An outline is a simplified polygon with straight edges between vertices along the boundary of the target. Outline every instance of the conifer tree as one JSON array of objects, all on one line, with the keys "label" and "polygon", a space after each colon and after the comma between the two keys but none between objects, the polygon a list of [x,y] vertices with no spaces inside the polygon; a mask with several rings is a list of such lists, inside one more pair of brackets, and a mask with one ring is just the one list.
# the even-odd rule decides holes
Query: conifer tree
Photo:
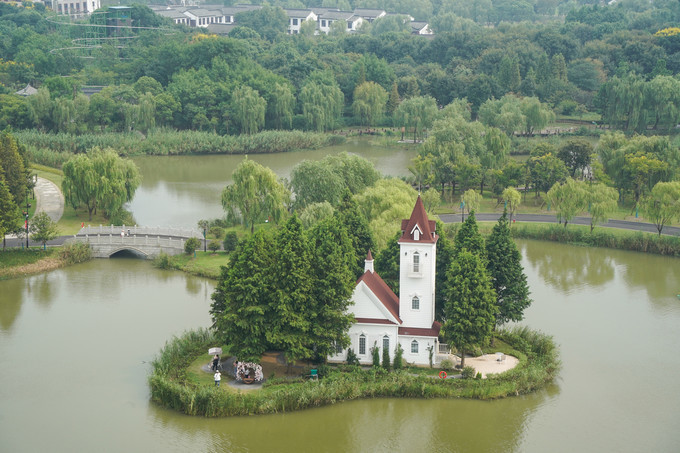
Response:
[{"label": "conifer tree", "polygon": [[505,211],[493,229],[486,242],[486,249],[488,261],[487,266],[496,295],[498,310],[496,317],[496,327],[500,326],[509,321],[519,321],[523,319],[523,312],[531,303],[526,276],[523,271],[520,253],[510,235],[509,223],[507,217],[507,211]]},{"label": "conifer tree", "polygon": [[21,219],[19,207],[14,202],[13,198],[6,184],[2,175],[2,168],[0,165],[0,234],[2,234],[3,240],[3,249],[5,246],[5,235],[19,226]]},{"label": "conifer tree", "polygon": [[399,232],[389,240],[386,247],[376,255],[374,266],[375,270],[389,287],[398,295],[399,290],[400,257],[399,254],[400,248],[397,242],[403,233]]},{"label": "conifer tree", "polygon": [[313,353],[308,339],[311,328],[311,319],[310,305],[312,280],[307,239],[298,216],[294,214],[280,229],[276,236],[275,243],[276,257],[270,273],[270,278],[273,284],[273,288],[270,301],[271,323],[268,327],[266,335],[270,343],[276,348],[284,351],[289,365],[296,360],[310,358]]},{"label": "conifer tree", "polygon": [[356,279],[363,274],[364,262],[368,251],[374,248],[374,243],[367,219],[361,213],[349,190],[346,190],[336,212],[336,216],[345,227],[349,235],[355,254],[354,263],[352,269]]},{"label": "conifer tree", "polygon": [[399,105],[400,99],[397,84],[395,80],[392,85],[392,87],[387,101],[386,108],[386,113],[391,116],[393,115]]},{"label": "conifer tree", "polygon": [[311,328],[308,339],[310,346],[314,351],[316,358],[325,361],[326,357],[335,352],[337,346],[347,347],[350,342],[347,333],[355,319],[348,311],[355,282],[352,268],[354,261],[354,251],[346,229],[336,218],[330,217],[317,223],[309,233],[310,251],[310,268],[312,283],[309,304]]},{"label": "conifer tree", "polygon": [[275,257],[271,251],[275,249],[273,238],[270,233],[261,230],[243,240],[232,254],[229,266],[222,269],[218,284],[212,296],[213,301],[210,312],[213,320],[213,326],[222,340],[231,347],[230,351],[238,360],[258,363],[268,346],[266,333],[273,321],[269,303],[272,292],[271,271]]},{"label": "conifer tree", "polygon": [[465,249],[482,257],[485,257],[484,239],[479,232],[474,213],[473,210],[468,217],[463,223],[456,236],[454,246],[455,256],[459,255],[463,249]]},{"label": "conifer tree", "polygon": [[[454,244],[444,234],[440,233],[439,238],[436,244],[436,257],[435,296],[435,318],[441,322],[444,318],[445,294],[447,271],[455,256]],[[444,224],[437,220],[437,231],[444,232]]]},{"label": "conifer tree", "polygon": [[447,273],[447,286],[442,290],[446,292],[445,315],[445,321],[442,326],[441,334],[445,341],[455,346],[461,354],[461,366],[464,367],[465,352],[470,350],[475,346],[481,345],[490,337],[496,321],[497,306],[491,280],[481,258],[477,255],[463,248],[458,254]]}]

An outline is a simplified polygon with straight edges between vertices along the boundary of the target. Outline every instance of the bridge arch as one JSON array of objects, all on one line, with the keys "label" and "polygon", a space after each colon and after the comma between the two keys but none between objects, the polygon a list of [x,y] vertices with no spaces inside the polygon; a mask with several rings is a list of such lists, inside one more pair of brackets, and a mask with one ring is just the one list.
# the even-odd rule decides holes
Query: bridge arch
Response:
[{"label": "bridge arch", "polygon": [[149,254],[138,248],[129,246],[123,246],[111,251],[108,255],[109,258],[119,253],[128,251],[137,256],[143,259],[147,259],[152,258]]}]

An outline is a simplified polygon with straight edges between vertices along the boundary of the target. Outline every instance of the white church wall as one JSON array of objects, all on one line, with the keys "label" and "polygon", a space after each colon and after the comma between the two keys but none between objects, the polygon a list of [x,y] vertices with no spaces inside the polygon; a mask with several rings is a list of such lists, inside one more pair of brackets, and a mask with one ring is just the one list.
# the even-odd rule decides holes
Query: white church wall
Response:
[{"label": "white church wall", "polygon": [[[434,320],[434,280],[436,257],[436,247],[425,244],[403,244],[401,249],[400,272],[400,316],[404,326],[424,328],[431,328]],[[413,273],[413,254],[418,251],[420,259],[420,272]],[[419,309],[412,308],[414,296],[419,298]]]}]

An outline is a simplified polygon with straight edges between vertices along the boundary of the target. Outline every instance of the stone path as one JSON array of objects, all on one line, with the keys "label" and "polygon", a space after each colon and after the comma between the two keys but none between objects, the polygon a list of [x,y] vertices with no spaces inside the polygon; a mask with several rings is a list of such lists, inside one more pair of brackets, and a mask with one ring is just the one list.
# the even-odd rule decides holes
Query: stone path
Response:
[{"label": "stone path", "polygon": [[36,198],[36,213],[41,212],[46,212],[51,219],[56,222],[62,217],[64,209],[64,198],[58,186],[52,182],[44,178],[38,177],[34,190]]}]

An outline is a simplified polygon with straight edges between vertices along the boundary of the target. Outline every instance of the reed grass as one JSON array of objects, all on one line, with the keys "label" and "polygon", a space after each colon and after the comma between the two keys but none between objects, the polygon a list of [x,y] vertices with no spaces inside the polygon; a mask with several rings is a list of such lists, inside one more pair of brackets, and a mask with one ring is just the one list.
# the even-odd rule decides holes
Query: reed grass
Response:
[{"label": "reed grass", "polygon": [[363,370],[358,367],[338,367],[319,380],[289,382],[277,379],[265,384],[261,390],[247,393],[236,393],[206,385],[197,385],[186,378],[187,369],[194,359],[217,341],[209,330],[189,332],[168,342],[157,359],[153,360],[153,372],[149,378],[152,400],[164,406],[187,414],[213,417],[280,413],[333,404],[338,402],[363,398],[401,397],[408,398],[460,398],[493,399],[528,393],[544,386],[556,377],[560,365],[556,348],[551,337],[527,328],[516,328],[498,332],[499,337],[513,348],[513,352],[521,361],[514,369],[499,375],[493,375],[484,380],[468,379],[436,379],[431,376],[415,374],[405,370],[390,372],[380,367]]},{"label": "reed grass", "polygon": [[320,133],[297,131],[266,131],[251,135],[225,136],[210,132],[192,131],[179,131],[168,129],[156,129],[145,135],[138,133],[111,133],[75,135],[63,133],[44,133],[34,130],[17,131],[15,135],[22,144],[26,145],[31,162],[52,167],[59,167],[74,154],[87,152],[94,147],[114,149],[121,156],[147,155],[225,154],[244,154],[277,153],[303,149],[315,149],[344,142],[344,137]]}]

